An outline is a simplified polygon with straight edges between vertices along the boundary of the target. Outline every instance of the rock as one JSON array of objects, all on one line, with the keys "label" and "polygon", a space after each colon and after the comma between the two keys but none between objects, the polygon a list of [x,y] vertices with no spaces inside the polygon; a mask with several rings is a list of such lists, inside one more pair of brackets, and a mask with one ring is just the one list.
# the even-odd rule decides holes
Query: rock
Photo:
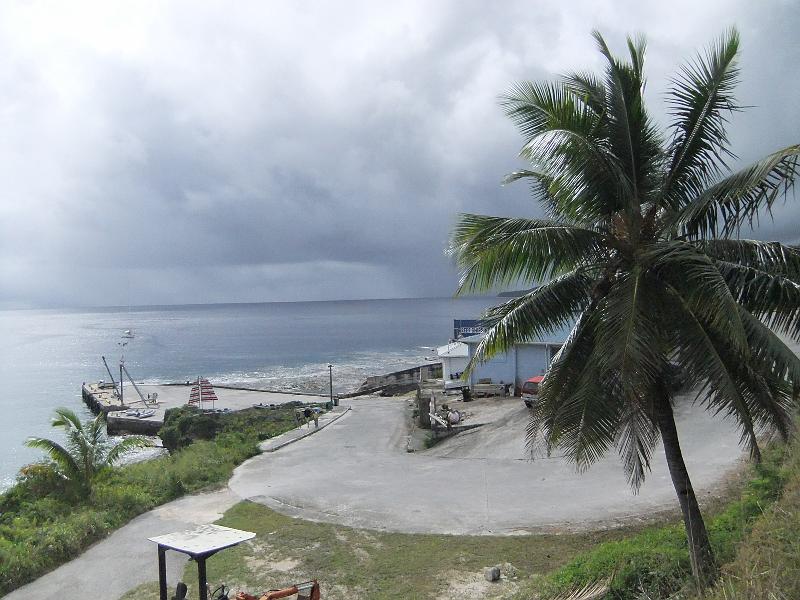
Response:
[{"label": "rock", "polygon": [[492,567],[487,567],[484,571],[484,575],[486,580],[492,582],[498,581],[500,578],[500,573],[501,575],[500,569],[497,565]]}]

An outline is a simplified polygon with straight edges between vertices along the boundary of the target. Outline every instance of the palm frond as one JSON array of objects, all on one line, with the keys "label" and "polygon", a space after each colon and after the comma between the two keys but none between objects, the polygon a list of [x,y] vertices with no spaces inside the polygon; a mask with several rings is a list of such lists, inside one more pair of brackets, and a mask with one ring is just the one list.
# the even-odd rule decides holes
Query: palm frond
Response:
[{"label": "palm frond", "polygon": [[716,261],[715,265],[726,281],[735,299],[745,310],[763,320],[766,325],[774,329],[784,332],[795,340],[800,342],[800,284],[784,276],[771,274],[752,267],[725,261]]},{"label": "palm frond", "polygon": [[518,298],[514,298],[503,304],[489,309],[484,315],[482,320],[488,325],[488,330],[476,348],[473,360],[467,368],[467,373],[473,368],[475,363],[487,360],[496,354],[508,351],[516,344],[535,339],[546,333],[551,333],[571,324],[577,316],[588,304],[593,280],[584,269],[578,269],[558,277]]},{"label": "palm frond", "polygon": [[533,405],[526,433],[526,446],[534,457],[541,446],[548,456],[560,440],[560,432],[557,426],[557,418],[561,407],[565,399],[578,385],[594,346],[594,336],[590,316],[594,310],[590,307],[580,315],[564,343],[552,360],[543,381],[540,385],[538,401]]},{"label": "palm frond", "polygon": [[113,465],[124,456],[129,453],[138,449],[152,446],[148,439],[140,436],[131,436],[124,439],[113,447],[107,454],[105,462],[109,465]]},{"label": "palm frond", "polygon": [[555,425],[558,432],[557,445],[564,450],[566,459],[574,462],[579,471],[583,472],[600,459],[614,446],[621,413],[624,407],[619,398],[612,393],[613,383],[605,377],[597,364],[597,353],[593,353],[589,362],[584,368],[578,384],[560,407],[556,416]]},{"label": "palm frond", "polygon": [[602,600],[610,590],[610,585],[613,577],[609,577],[608,579],[591,582],[582,587],[567,592],[563,592],[550,600]]},{"label": "palm frond", "polygon": [[689,237],[709,238],[716,236],[729,237],[738,231],[741,226],[747,224],[751,226],[758,222],[760,212],[770,214],[775,201],[782,195],[786,195],[793,186],[799,173],[800,145],[793,145],[775,152],[708,187],[674,215],[667,227],[677,226]]},{"label": "palm frond", "polygon": [[729,340],[738,351],[746,355],[748,350],[744,328],[739,315],[737,298],[730,288],[728,279],[719,271],[719,265],[690,243],[674,240],[651,245],[641,256],[659,280],[666,282],[678,291],[693,313],[714,324],[716,328],[729,330]]},{"label": "palm frond", "polygon": [[721,261],[730,262],[754,268],[772,275],[781,275],[800,282],[800,249],[792,246],[787,246],[775,241],[770,242],[746,239],[711,239],[697,242],[696,246],[706,254]]},{"label": "palm frond", "polygon": [[770,329],[743,307],[739,307],[740,317],[747,333],[748,343],[751,350],[751,360],[760,371],[768,370],[775,379],[791,384],[795,395],[800,395],[800,358]]},{"label": "palm frond", "polygon": [[603,372],[614,372],[621,388],[618,392],[627,399],[634,399],[643,386],[649,388],[664,369],[663,349],[660,345],[661,337],[657,316],[652,312],[652,283],[640,267],[634,266],[630,272],[620,274],[606,296],[598,304],[594,315],[597,340],[599,365]]},{"label": "palm frond", "polygon": [[54,427],[60,427],[66,430],[73,429],[73,428],[77,431],[82,431],[83,426],[80,420],[72,410],[63,407],[59,407],[54,410],[56,417],[52,420],[51,425]]},{"label": "palm frond", "polygon": [[629,184],[624,204],[625,211],[635,222],[641,219],[641,204],[651,198],[660,182],[659,178],[653,176],[656,168],[662,161],[661,139],[646,110],[642,96],[644,81],[642,70],[645,48],[644,39],[627,39],[631,62],[626,64],[615,58],[599,31],[594,31],[593,35],[600,51],[607,59],[606,84],[607,98],[604,124],[611,153],[619,159],[619,164]]},{"label": "palm frond", "polygon": [[25,441],[25,446],[41,450],[56,464],[58,468],[68,479],[78,482],[82,480],[82,471],[81,466],[67,449],[56,442],[45,438],[31,437]]},{"label": "palm frond", "polygon": [[[722,344],[717,343],[718,351],[728,370],[736,380],[746,405],[748,421],[752,423],[754,428],[763,430],[771,433],[777,431],[784,441],[789,439],[793,422],[793,410],[796,406],[792,398],[791,386],[773,375],[768,369],[758,369],[759,364],[743,361]],[[755,440],[743,439],[750,447],[752,457],[760,462],[760,451]]]},{"label": "palm frond", "polygon": [[[664,285],[664,298],[668,301],[673,313],[672,330],[674,338],[674,358],[682,370],[688,374],[690,381],[699,387],[698,396],[709,409],[717,414],[724,412],[735,417],[742,428],[742,442],[748,446],[752,454],[758,453],[757,435],[750,406],[742,391],[741,382],[730,368],[730,362],[722,353],[722,349],[728,340],[715,340],[711,332],[713,328],[707,329],[703,322],[692,310],[674,287]],[[744,356],[739,352],[736,357],[739,362],[744,361]]]},{"label": "palm frond", "polygon": [[574,95],[577,101],[581,102],[591,110],[595,115],[600,116],[605,112],[607,92],[603,81],[591,73],[585,72],[575,72],[565,75],[563,78],[565,89]]},{"label": "palm frond", "polygon": [[592,319],[583,318],[579,320],[566,342],[554,359],[540,387],[539,398],[533,408],[526,435],[526,445],[534,453],[540,433],[544,433],[543,444],[548,453],[556,446],[564,450],[565,457],[576,465],[580,472],[586,470],[614,445],[616,426],[621,405],[610,393],[611,388],[599,367],[592,328],[595,324]]},{"label": "palm frond", "polygon": [[495,286],[507,286],[523,281],[528,282],[542,280],[575,268],[579,264],[590,259],[599,245],[600,235],[593,231],[551,221],[516,218],[515,219],[466,214],[461,216],[452,236],[449,253],[455,256],[458,264],[463,270],[458,292],[490,289]]},{"label": "palm frond", "polygon": [[620,415],[615,443],[622,461],[624,472],[633,491],[637,493],[650,470],[652,454],[660,437],[660,433],[658,428],[641,405],[642,399],[635,403],[629,402]]},{"label": "palm frond", "polygon": [[698,196],[711,180],[717,176],[725,165],[725,158],[732,156],[728,148],[728,140],[726,132],[727,114],[737,109],[732,94],[738,80],[737,60],[740,37],[735,29],[731,29],[712,45],[707,51],[682,67],[679,76],[673,80],[673,87],[667,96],[672,118],[673,139],[669,151],[670,163],[662,190],[663,197],[669,206],[677,210],[683,205],[684,199]]},{"label": "palm frond", "polygon": [[527,81],[515,83],[500,99],[500,104],[506,115],[515,123],[525,139],[526,143],[545,133],[555,130],[561,130],[572,133],[579,137],[589,137],[596,124],[594,113],[579,102],[562,85],[551,83],[538,83]]},{"label": "palm frond", "polygon": [[591,107],[585,104],[565,85],[522,82],[515,85],[501,100],[501,105],[523,134],[525,141],[520,155],[534,165],[546,178],[538,177],[536,193],[546,190],[555,213],[578,223],[591,223],[619,209],[619,197],[627,183],[617,160],[597,136],[598,128],[597,116]]}]

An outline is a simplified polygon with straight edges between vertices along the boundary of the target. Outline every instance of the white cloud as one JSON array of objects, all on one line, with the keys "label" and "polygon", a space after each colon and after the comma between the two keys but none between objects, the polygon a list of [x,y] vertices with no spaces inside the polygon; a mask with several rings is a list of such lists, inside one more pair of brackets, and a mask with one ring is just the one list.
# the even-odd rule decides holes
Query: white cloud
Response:
[{"label": "white cloud", "polygon": [[[744,46],[742,100],[759,108],[733,118],[732,135],[736,149],[746,160],[797,140],[800,124],[795,106],[800,84],[794,74],[800,54],[795,38],[798,17],[791,1],[754,5],[743,2],[507,2],[301,3],[287,2],[71,2],[6,2],[0,10],[0,212],[0,304],[110,304],[445,295],[453,292],[456,274],[441,250],[458,210],[518,213],[534,211],[523,186],[500,189],[500,177],[517,166],[518,137],[495,100],[515,79],[539,79],[571,68],[598,68],[600,61],[588,32],[596,26],[620,50],[629,31],[648,34],[651,109],[664,122],[661,92],[676,66],[734,22],[741,28]],[[794,202],[780,209],[778,224],[762,228],[762,234],[792,238],[799,213]],[[134,281],[130,286],[108,286],[100,299],[90,281]]]}]

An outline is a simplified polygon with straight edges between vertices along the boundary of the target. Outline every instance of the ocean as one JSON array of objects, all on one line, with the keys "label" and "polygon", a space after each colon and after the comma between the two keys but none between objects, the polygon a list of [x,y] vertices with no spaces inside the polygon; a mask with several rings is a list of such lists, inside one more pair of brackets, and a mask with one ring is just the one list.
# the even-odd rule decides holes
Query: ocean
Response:
[{"label": "ocean", "polygon": [[[105,356],[113,370],[123,351],[128,370],[137,382],[160,383],[190,380],[202,375],[214,383],[278,390],[328,392],[328,363],[333,364],[335,393],[355,390],[366,377],[422,364],[434,354],[429,348],[445,344],[452,335],[453,320],[477,318],[486,307],[502,302],[502,298],[455,298],[203,305],[53,310],[0,310],[0,379],[3,391],[0,400],[0,490],[11,484],[19,468],[40,458],[40,452],[22,446],[28,436],[58,437],[49,424],[54,407],[67,406],[86,418],[92,416],[81,401],[81,384],[85,381],[109,380],[100,357]],[[124,330],[132,330],[133,339],[123,339]]]}]

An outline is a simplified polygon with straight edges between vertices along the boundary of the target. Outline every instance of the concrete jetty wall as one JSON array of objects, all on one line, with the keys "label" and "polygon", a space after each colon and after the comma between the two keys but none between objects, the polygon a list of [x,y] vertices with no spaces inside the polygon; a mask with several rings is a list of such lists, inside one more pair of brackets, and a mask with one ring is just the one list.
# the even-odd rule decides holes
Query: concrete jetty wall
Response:
[{"label": "concrete jetty wall", "polygon": [[353,395],[382,391],[393,394],[398,393],[404,393],[416,389],[419,382],[428,379],[442,378],[442,362],[426,364],[381,375],[368,377]]},{"label": "concrete jetty wall", "polygon": [[[138,388],[149,399],[148,406],[144,405],[136,391],[126,384],[124,391],[125,404],[123,405],[111,384],[102,383],[85,383],[82,387],[82,397],[87,406],[95,413],[104,412],[107,416],[107,426],[109,434],[128,433],[155,435],[162,426],[166,409],[182,406],[188,402],[191,386],[186,384],[170,385],[137,384]],[[327,401],[327,396],[281,392],[273,392],[228,386],[215,386],[216,398],[212,405],[204,402],[204,408],[230,411],[245,410],[253,407],[260,408],[295,403],[302,405],[317,405]],[[145,413],[149,416],[141,416],[133,411],[153,410],[153,414]],[[133,409],[129,414],[127,409]]]}]

